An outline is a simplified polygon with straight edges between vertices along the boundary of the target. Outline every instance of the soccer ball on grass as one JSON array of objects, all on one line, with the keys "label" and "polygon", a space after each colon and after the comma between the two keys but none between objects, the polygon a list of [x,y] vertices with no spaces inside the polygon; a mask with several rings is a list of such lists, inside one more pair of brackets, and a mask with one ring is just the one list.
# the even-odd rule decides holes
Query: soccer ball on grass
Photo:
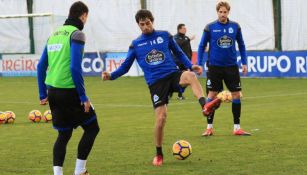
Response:
[{"label": "soccer ball on grass", "polygon": [[4,113],[0,111],[0,124],[4,124],[6,121],[6,117],[5,113]]},{"label": "soccer ball on grass", "polygon": [[13,124],[16,118],[16,116],[14,112],[10,111],[5,111],[7,112],[4,112],[5,117],[6,115],[6,123]]},{"label": "soccer ball on grass", "polygon": [[181,160],[183,160],[189,157],[192,153],[192,148],[189,142],[188,142],[184,140],[178,140],[180,141],[176,141],[173,145],[173,155],[176,159]]},{"label": "soccer ball on grass", "polygon": [[46,110],[43,115],[43,120],[47,123],[51,121],[52,121],[52,115],[50,110]]},{"label": "soccer ball on grass", "polygon": [[28,119],[33,122],[36,123],[40,122],[41,120],[42,115],[40,111],[38,110],[33,110],[29,112]]}]

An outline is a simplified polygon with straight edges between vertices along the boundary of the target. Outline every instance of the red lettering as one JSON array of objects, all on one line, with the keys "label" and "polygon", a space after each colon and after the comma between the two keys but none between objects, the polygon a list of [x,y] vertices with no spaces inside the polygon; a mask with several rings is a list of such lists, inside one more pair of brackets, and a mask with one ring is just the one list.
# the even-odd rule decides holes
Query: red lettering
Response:
[{"label": "red lettering", "polygon": [[26,60],[25,63],[25,70],[28,71],[34,70],[32,62],[32,60]]},{"label": "red lettering", "polygon": [[15,71],[20,70],[21,66],[20,62],[22,61],[18,59],[19,60],[14,61],[13,66],[13,70]]},{"label": "red lettering", "polygon": [[36,71],[37,70],[37,66],[39,61],[37,58],[35,61],[34,59],[34,64],[33,65],[34,69],[32,70]]},{"label": "red lettering", "polygon": [[111,71],[112,69],[112,60],[108,60],[109,64],[107,64],[108,66],[108,71],[113,72]]},{"label": "red lettering", "polygon": [[12,60],[5,60],[5,62],[4,66],[5,66],[3,70],[6,71],[10,70],[11,72],[12,70]]},{"label": "red lettering", "polygon": [[118,61],[114,59],[108,59],[108,63],[110,64],[107,64],[108,68],[108,71],[112,72],[113,71],[117,69],[125,60],[126,59],[121,59]]}]

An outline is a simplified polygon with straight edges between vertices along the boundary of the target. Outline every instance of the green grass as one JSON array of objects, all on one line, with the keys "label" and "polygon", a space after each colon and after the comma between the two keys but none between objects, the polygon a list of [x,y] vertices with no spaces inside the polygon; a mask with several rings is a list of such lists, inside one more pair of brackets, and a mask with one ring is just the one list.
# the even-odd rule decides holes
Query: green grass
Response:
[{"label": "green grass", "polygon": [[[152,167],[151,162],[155,151],[153,134],[154,116],[148,89],[142,77],[134,78],[121,78],[115,81],[102,82],[99,77],[94,78],[86,78],[87,93],[95,107],[101,129],[89,158],[87,168],[91,174],[96,175],[122,174],[127,175],[146,175],[150,174],[163,175],[181,174],[202,175],[235,175],[272,175],[307,174],[307,96],[307,79],[242,79],[243,91],[241,126],[254,135],[250,137],[238,137],[232,135],[233,122],[232,124],[231,104],[223,104],[216,114],[214,125],[216,135],[206,138],[200,136],[207,124],[201,114],[199,105],[188,87],[184,96],[188,98],[184,101],[171,100],[165,132],[164,150],[165,164],[161,167]],[[57,133],[50,124],[42,123],[36,124],[28,122],[27,113],[35,108],[43,111],[48,108],[39,106],[36,82],[36,78],[1,78],[0,79],[0,111],[13,110],[17,117],[15,124],[11,125],[0,125],[0,175],[39,175],[52,174],[52,149]],[[78,128],[69,142],[64,167],[64,174],[72,174],[75,163],[77,145],[83,130]],[[193,154],[187,160],[181,161],[174,159],[171,152],[172,144],[179,139],[187,139],[193,147]],[[200,79],[203,86],[205,79]]]}]

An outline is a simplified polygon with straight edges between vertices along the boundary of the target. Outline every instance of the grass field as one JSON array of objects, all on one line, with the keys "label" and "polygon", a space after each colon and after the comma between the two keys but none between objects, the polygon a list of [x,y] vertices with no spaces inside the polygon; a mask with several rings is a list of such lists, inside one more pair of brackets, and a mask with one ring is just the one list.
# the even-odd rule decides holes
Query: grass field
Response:
[{"label": "grass field", "polygon": [[[307,174],[307,79],[242,79],[243,90],[241,126],[254,135],[250,137],[240,137],[232,135],[233,122],[232,124],[231,104],[223,104],[216,114],[214,125],[215,129],[215,135],[208,138],[200,137],[206,125],[204,118],[201,114],[199,105],[188,87],[185,95],[187,99],[183,101],[171,99],[165,133],[164,150],[165,164],[161,167],[152,167],[151,162],[155,152],[153,135],[154,115],[151,105],[148,89],[142,77],[134,78],[121,78],[115,81],[102,82],[99,77],[86,78],[87,93],[95,107],[101,129],[89,158],[87,167],[91,175],[115,175],[119,174],[128,175],[147,175],[151,174],[160,175],[186,174],[195,175],[283,175],[296,175]],[[57,134],[50,123],[30,123],[27,118],[29,110],[38,109],[42,111],[48,109],[39,105],[36,78],[5,78],[1,77],[0,82],[0,111],[13,110],[17,117],[15,124],[11,125],[0,125],[0,175],[43,175],[52,174],[52,147]],[[64,168],[64,174],[72,174],[75,166],[76,152],[78,142],[82,133],[82,129],[78,128],[74,133],[68,146]],[[187,139],[193,147],[193,154],[187,160],[181,161],[174,159],[171,152],[172,144],[179,139]],[[205,79],[200,79],[203,85]]]}]

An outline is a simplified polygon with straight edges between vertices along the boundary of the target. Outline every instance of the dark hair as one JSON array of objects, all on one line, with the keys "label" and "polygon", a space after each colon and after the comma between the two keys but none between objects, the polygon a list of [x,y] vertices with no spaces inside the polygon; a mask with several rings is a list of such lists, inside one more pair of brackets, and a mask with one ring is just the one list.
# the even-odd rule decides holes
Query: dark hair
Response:
[{"label": "dark hair", "polygon": [[88,7],[82,2],[80,1],[76,1],[78,2],[73,3],[70,8],[68,17],[71,18],[78,18],[84,14],[84,13],[88,13],[89,11]]},{"label": "dark hair", "polygon": [[185,24],[178,24],[177,29],[177,33],[183,26],[184,28]]},{"label": "dark hair", "polygon": [[136,13],[135,18],[135,19],[138,24],[140,20],[145,20],[146,18],[150,19],[151,22],[155,21],[154,20],[154,18],[152,14],[149,10],[143,9],[140,10]]}]

